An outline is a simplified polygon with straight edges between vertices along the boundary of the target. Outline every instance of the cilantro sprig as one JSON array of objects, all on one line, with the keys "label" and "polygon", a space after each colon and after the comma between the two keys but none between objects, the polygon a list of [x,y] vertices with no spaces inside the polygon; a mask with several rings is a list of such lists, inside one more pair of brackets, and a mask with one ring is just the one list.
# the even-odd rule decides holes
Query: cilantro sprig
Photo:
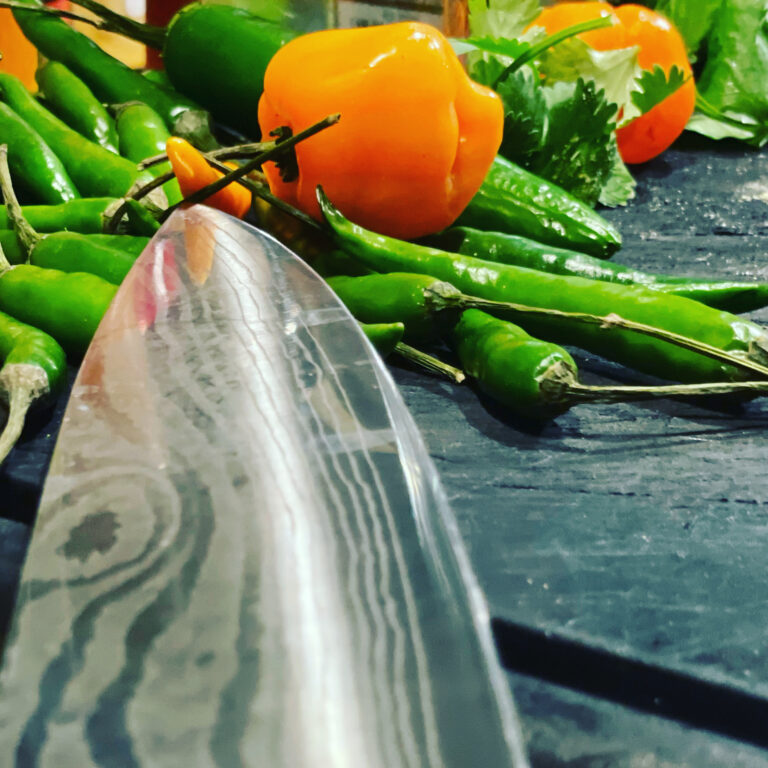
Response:
[{"label": "cilantro sprig", "polygon": [[660,68],[645,72],[637,65],[637,47],[597,52],[576,36],[583,32],[612,24],[610,16],[573,26],[548,36],[534,22],[541,9],[537,0],[469,0],[471,36],[462,42],[461,53],[469,52],[468,65],[472,78],[497,90],[504,106],[504,133],[499,153],[589,203],[614,206],[626,204],[635,194],[635,182],[619,156],[615,131],[650,110],[685,83],[683,72],[675,67],[667,74]]}]

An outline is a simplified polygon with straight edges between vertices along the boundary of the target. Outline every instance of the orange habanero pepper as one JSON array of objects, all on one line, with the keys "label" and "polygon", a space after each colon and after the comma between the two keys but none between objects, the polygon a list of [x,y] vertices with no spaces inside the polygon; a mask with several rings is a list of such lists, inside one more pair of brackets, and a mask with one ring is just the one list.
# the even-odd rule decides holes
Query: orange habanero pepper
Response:
[{"label": "orange habanero pepper", "polygon": [[445,37],[435,27],[413,21],[363,28],[328,30],[297,37],[278,51],[268,65],[258,115],[262,136],[266,137],[279,126],[288,126],[294,134],[333,113],[341,113],[340,122],[295,146],[299,172],[295,181],[284,181],[274,163],[265,163],[264,170],[274,194],[319,220],[320,213],[315,190],[320,183],[331,200],[348,218],[364,227],[394,237],[411,238],[435,232],[451,224],[475,194],[488,171],[501,142],[504,110],[496,93],[470,80]]},{"label": "orange habanero pepper", "polygon": [[[203,155],[185,139],[171,136],[166,143],[166,153],[176,176],[183,196],[186,197],[221,178],[223,174],[210,166]],[[240,184],[233,182],[204,201],[208,205],[240,218],[244,217],[251,207],[252,194]],[[236,165],[226,164],[234,169]]]},{"label": "orange habanero pepper", "polygon": [[544,9],[531,26],[542,26],[551,34],[574,24],[603,16],[612,16],[615,22],[613,26],[584,33],[579,37],[596,50],[610,50],[638,46],[638,64],[642,69],[651,70],[659,64],[667,75],[673,66],[679,67],[688,79],[681,87],[648,112],[617,131],[618,148],[624,161],[631,164],[646,162],[666,150],[682,133],[695,107],[695,87],[684,41],[678,30],[662,15],[644,6],[629,4],[613,7],[605,2],[583,1],[579,2],[562,2]]}]

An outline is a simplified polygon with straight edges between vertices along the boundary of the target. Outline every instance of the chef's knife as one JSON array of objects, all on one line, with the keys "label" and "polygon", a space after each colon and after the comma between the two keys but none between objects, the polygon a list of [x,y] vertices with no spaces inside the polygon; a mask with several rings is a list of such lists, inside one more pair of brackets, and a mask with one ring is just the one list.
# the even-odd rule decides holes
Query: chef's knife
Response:
[{"label": "chef's knife", "polygon": [[203,206],[172,215],[134,266],[94,339],[75,382],[50,468],[25,566],[0,680],[0,752],[13,766],[164,768],[498,768],[527,765],[510,693],[493,648],[485,608],[433,465],[392,380],[356,324],[322,280],[277,241],[247,225]]}]

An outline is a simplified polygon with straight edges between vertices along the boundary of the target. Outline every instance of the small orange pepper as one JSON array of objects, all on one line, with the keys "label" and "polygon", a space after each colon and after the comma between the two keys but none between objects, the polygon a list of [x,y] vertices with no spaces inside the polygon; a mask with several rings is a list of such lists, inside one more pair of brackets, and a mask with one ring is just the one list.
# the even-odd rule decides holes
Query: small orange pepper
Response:
[{"label": "small orange pepper", "polygon": [[[203,155],[185,139],[172,136],[166,141],[166,153],[176,176],[183,196],[186,197],[221,178],[223,174],[210,166]],[[252,193],[239,184],[234,182],[203,201],[208,205],[230,214],[238,218],[243,218],[250,209],[252,201]],[[235,168],[234,164],[226,164],[230,167]]]},{"label": "small orange pepper", "polygon": [[321,184],[329,198],[350,220],[379,233],[406,239],[433,233],[452,224],[474,195],[487,173],[501,142],[504,112],[498,95],[470,79],[444,36],[433,26],[412,21],[362,28],[324,30],[295,38],[277,52],[266,69],[263,95],[259,103],[259,125],[265,140],[277,127],[286,126],[295,134],[333,113],[341,113],[339,123],[298,144],[295,149],[299,170],[298,179],[284,181],[274,163],[265,163],[264,168],[272,193],[319,220],[316,186]]},{"label": "small orange pepper", "polygon": [[650,110],[617,131],[618,149],[624,161],[631,164],[646,162],[666,150],[682,133],[695,107],[695,85],[684,41],[678,30],[662,15],[643,6],[630,4],[613,7],[605,2],[562,2],[544,9],[531,26],[542,26],[551,34],[574,24],[604,16],[612,16],[615,21],[613,26],[584,33],[579,37],[596,50],[610,50],[638,46],[638,64],[642,69],[651,70],[658,64],[668,76],[673,65],[682,70],[687,80],[680,88]]}]

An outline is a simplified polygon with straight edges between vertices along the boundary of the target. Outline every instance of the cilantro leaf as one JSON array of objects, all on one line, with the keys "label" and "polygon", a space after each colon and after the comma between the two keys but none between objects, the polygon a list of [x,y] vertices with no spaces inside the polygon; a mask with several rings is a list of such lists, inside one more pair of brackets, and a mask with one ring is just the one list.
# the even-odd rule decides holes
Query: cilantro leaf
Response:
[{"label": "cilantro leaf", "polygon": [[498,91],[504,105],[505,114],[503,136],[500,153],[526,167],[531,165],[544,144],[547,127],[549,108],[536,72],[526,66],[501,82]]},{"label": "cilantro leaf", "polygon": [[637,60],[638,47],[634,46],[615,50],[599,51],[592,48],[578,38],[571,38],[545,52],[538,61],[538,67],[547,82],[562,80],[573,82],[580,78],[593,80],[598,88],[604,91],[606,100],[624,108],[630,103],[631,95],[636,80],[642,73]]},{"label": "cilantro leaf", "polygon": [[707,54],[698,82],[700,92],[710,104],[723,113],[735,113],[744,115],[762,125],[768,124],[768,91],[765,86],[768,81],[768,0],[723,0],[713,20],[711,31],[706,40]]},{"label": "cilantro leaf", "polygon": [[530,44],[525,41],[512,38],[513,39],[495,38],[486,36],[484,37],[469,37],[461,41],[471,46],[475,49],[498,56],[505,56],[514,60],[531,48]]},{"label": "cilantro leaf", "polygon": [[575,83],[559,82],[543,89],[549,110],[546,135],[538,153],[529,166],[529,170],[562,187],[593,206],[598,201],[602,187],[608,179],[614,166],[614,158],[611,148],[617,106],[606,101],[603,91],[598,91],[593,81],[578,79]]},{"label": "cilantro leaf", "polygon": [[712,28],[716,13],[722,4],[724,0],[657,0],[653,8],[672,22],[681,34],[687,46],[690,59],[692,63],[697,59],[702,45]]},{"label": "cilantro leaf", "polygon": [[599,194],[598,202],[607,207],[625,206],[636,195],[636,182],[622,159],[614,136],[611,143],[611,152],[613,156],[613,164],[609,174]]},{"label": "cilantro leaf", "polygon": [[688,79],[683,70],[674,64],[667,75],[658,63],[652,70],[644,70],[637,82],[637,89],[632,92],[631,97],[632,103],[640,115],[645,114],[663,101],[682,86]]},{"label": "cilantro leaf", "polygon": [[701,94],[697,92],[696,103],[696,110],[687,124],[686,129],[716,140],[730,138],[741,140],[755,147],[761,147],[768,143],[768,123],[760,123],[750,116],[734,112],[730,110],[720,111],[706,100]]}]

